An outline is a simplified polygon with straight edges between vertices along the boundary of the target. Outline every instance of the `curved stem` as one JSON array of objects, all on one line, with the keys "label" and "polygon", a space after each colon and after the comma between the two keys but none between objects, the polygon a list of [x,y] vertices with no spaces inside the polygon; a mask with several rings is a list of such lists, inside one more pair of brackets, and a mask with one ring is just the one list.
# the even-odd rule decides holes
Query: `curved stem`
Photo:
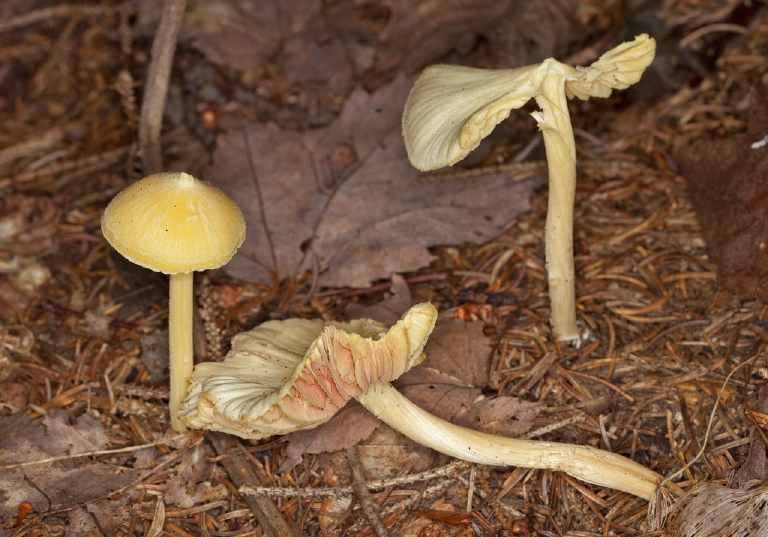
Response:
[{"label": "curved stem", "polygon": [[651,499],[663,479],[660,475],[621,455],[587,446],[509,438],[480,432],[455,425],[430,414],[412,403],[388,383],[377,383],[372,389],[357,398],[366,408],[391,427],[419,443],[456,458],[483,464],[558,470],[589,483],[627,492],[647,500]]},{"label": "curved stem", "polygon": [[542,111],[532,113],[543,135],[547,157],[549,178],[549,197],[545,229],[546,261],[551,308],[551,320],[555,336],[562,341],[579,340],[579,332],[576,326],[573,245],[573,215],[576,180],[576,150],[565,91],[566,72],[573,68],[550,59],[549,71],[540,88],[540,94],[534,98]]},{"label": "curved stem", "polygon": [[193,368],[193,273],[170,274],[169,327],[169,360],[170,388],[169,405],[172,427],[179,432],[187,431],[186,427],[178,416],[182,401],[186,395],[188,384]]}]

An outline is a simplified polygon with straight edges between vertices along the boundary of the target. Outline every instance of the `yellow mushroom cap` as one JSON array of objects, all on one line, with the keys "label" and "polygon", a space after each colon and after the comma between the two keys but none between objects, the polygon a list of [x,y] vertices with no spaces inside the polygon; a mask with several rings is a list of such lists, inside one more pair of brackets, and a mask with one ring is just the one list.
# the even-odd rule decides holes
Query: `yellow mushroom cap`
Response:
[{"label": "yellow mushroom cap", "polygon": [[101,223],[104,236],[115,249],[132,262],[155,271],[174,274],[217,268],[229,261],[244,240],[246,227],[243,215],[233,200],[217,188],[188,174],[167,172],[148,176],[120,191],[106,208]]}]

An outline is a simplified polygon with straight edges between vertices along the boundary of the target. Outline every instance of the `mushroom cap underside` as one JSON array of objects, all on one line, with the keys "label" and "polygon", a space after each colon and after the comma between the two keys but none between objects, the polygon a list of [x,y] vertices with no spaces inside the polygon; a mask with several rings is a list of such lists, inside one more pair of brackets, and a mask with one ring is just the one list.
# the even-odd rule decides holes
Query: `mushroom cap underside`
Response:
[{"label": "mushroom cap underside", "polygon": [[243,215],[233,200],[219,189],[186,173],[169,173],[150,175],[129,186],[116,195],[107,207],[102,217],[102,229],[104,236],[115,249],[132,262],[155,271],[173,274],[218,268],[230,260],[245,238],[246,227]]},{"label": "mushroom cap underside", "polygon": [[182,405],[179,415],[190,427],[221,431],[247,438],[256,439],[315,427],[327,421],[352,398],[366,391],[377,381],[391,382],[423,359],[422,349],[435,324],[437,313],[433,305],[425,303],[413,307],[388,331],[378,322],[368,319],[360,319],[345,323],[326,323],[318,320],[292,319],[281,321],[269,321],[234,337],[231,351],[223,361],[198,364],[192,375],[188,394]]},{"label": "mushroom cap underside", "polygon": [[[402,121],[403,135],[408,157],[413,166],[422,171],[428,171],[455,164],[467,156],[514,109],[520,108],[531,99],[541,95],[542,83],[556,79],[568,97],[588,98],[609,96],[613,89],[624,89],[637,82],[655,56],[655,40],[644,33],[632,41],[623,43],[607,52],[589,67],[572,67],[551,58],[541,63],[515,69],[484,69],[453,65],[434,65],[426,68],[414,85],[406,102]],[[568,109],[557,111],[568,114]]]}]

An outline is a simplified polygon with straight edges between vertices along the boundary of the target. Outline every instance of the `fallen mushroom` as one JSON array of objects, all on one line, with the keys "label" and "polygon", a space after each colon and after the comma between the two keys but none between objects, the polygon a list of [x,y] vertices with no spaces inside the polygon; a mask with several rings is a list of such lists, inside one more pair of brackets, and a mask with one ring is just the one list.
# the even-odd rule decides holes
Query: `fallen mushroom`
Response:
[{"label": "fallen mushroom", "polygon": [[549,203],[545,234],[547,267],[552,311],[551,320],[556,337],[561,341],[578,340],[580,336],[576,323],[573,254],[573,210],[575,194],[576,154],[574,138],[568,111],[567,97],[608,97],[614,89],[624,89],[638,81],[655,54],[655,41],[644,34],[609,51],[588,67],[572,67],[550,58],[539,64],[515,69],[493,70],[447,65],[436,65],[427,68],[416,82],[406,103],[403,118],[403,136],[410,161],[418,170],[427,171],[455,164],[468,155],[493,128],[533,97],[541,110],[531,113],[543,134],[549,169]]},{"label": "fallen mushroom", "polygon": [[358,396],[379,380],[388,381],[396,379],[423,358],[422,349],[433,328],[436,312],[430,304],[415,306],[388,331],[378,322],[367,319],[354,320],[348,323],[324,323],[318,320],[298,319],[265,322],[252,330],[238,334],[232,339],[232,348],[223,362],[209,362],[196,365],[190,380],[189,393],[182,405],[180,416],[191,428],[204,428],[256,439],[315,427],[327,421],[353,397]]},{"label": "fallen mushroom", "polygon": [[170,275],[169,326],[170,409],[173,428],[178,431],[185,431],[184,424],[176,417],[179,406],[187,390],[187,383],[193,367],[193,272],[217,268],[228,262],[245,239],[245,222],[237,205],[222,191],[185,173],[161,173],[145,177],[118,193],[106,208],[101,221],[103,235],[116,250],[129,260],[148,269]]},{"label": "fallen mushroom", "polygon": [[662,481],[661,476],[626,457],[592,447],[509,438],[479,432],[452,424],[425,412],[399,393],[388,383],[422,361],[424,345],[436,322],[437,310],[427,303],[414,306],[388,331],[379,323],[366,319],[343,323],[326,323],[316,320],[269,321],[234,338],[232,349],[223,362],[198,364],[192,374],[189,394],[182,404],[180,416],[190,427],[215,430],[255,439],[314,427],[326,421],[351,398],[355,397],[369,410],[390,426],[419,443],[451,456],[478,463],[559,470],[590,483],[613,488],[650,500]]}]

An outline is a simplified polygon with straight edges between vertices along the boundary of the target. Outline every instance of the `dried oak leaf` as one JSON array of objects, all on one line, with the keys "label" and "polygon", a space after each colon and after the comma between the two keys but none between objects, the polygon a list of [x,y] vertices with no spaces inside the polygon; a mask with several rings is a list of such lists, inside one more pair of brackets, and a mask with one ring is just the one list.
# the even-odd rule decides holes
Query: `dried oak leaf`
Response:
[{"label": "dried oak leaf", "polygon": [[166,480],[164,494],[164,499],[167,503],[183,509],[228,497],[229,492],[223,484],[211,485],[210,480],[214,466],[212,460],[215,454],[211,446],[205,442],[179,451],[173,454],[181,458],[181,462]]},{"label": "dried oak leaf", "polygon": [[491,350],[488,337],[483,334],[481,322],[468,323],[454,319],[438,321],[425,349],[427,357],[423,363],[400,378],[395,384],[408,398],[429,412],[454,423],[486,432],[508,436],[521,436],[530,430],[533,420],[545,406],[540,403],[533,403],[507,396],[488,398],[481,393],[488,383]]},{"label": "dried oak leaf", "polygon": [[108,439],[100,423],[88,414],[84,414],[70,423],[68,413],[53,408],[45,417],[31,421],[24,413],[0,418],[0,429],[3,433],[0,437],[0,520],[6,521],[16,513],[21,502],[29,502],[37,512],[70,507],[98,499],[132,482],[134,475],[121,467],[106,463],[90,461],[82,465],[82,459],[70,459],[57,462],[50,462],[13,468],[15,464],[31,462],[58,456],[72,455],[107,448]]},{"label": "dried oak leaf", "polygon": [[278,471],[283,472],[288,471],[301,461],[304,454],[314,454],[337,451],[356,445],[370,436],[381,423],[376,417],[356,401],[350,401],[347,405],[335,414],[331,420],[313,429],[298,431],[290,435],[289,443],[286,449],[286,459]]},{"label": "dried oak leaf", "polygon": [[609,14],[617,11],[616,0],[601,2],[601,6],[585,11],[582,0],[544,0],[537,2],[512,0],[375,0],[367,2],[334,2],[328,6],[328,23],[344,41],[359,72],[363,72],[363,83],[367,89],[375,88],[392,79],[397,72],[414,73],[429,64],[445,60],[447,54],[454,53],[448,63],[455,63],[456,56],[477,50],[476,41],[483,39],[492,67],[507,68],[540,62],[549,57],[558,57],[573,49],[592,32],[599,33],[600,28],[613,19]]},{"label": "dried oak leaf", "polygon": [[345,308],[345,314],[347,318],[369,318],[377,320],[386,326],[390,326],[396,323],[399,319],[404,311],[407,311],[414,302],[407,282],[404,277],[398,274],[394,274],[391,278],[391,284],[388,295],[382,300],[373,304],[365,305],[351,301]]},{"label": "dried oak leaf", "polygon": [[284,131],[271,124],[253,124],[219,136],[212,164],[203,175],[237,200],[248,222],[248,238],[226,270],[240,279],[269,284],[273,273],[282,278],[307,270],[318,270],[321,285],[363,287],[397,272],[413,271],[430,263],[434,259],[427,249],[434,245],[486,241],[501,232],[505,224],[517,214],[528,209],[530,192],[542,182],[543,176],[516,183],[500,172],[464,178],[427,179],[408,164],[400,130],[401,113],[411,82],[402,78],[370,95],[362,90],[353,91],[339,117],[328,127],[301,133]]},{"label": "dried oak leaf", "polygon": [[760,299],[768,303],[768,184],[765,180],[768,170],[768,104],[755,99],[747,133],[720,139],[703,139],[680,147],[676,152],[704,238],[716,261],[718,282],[724,288],[742,297]]},{"label": "dried oak leaf", "polygon": [[[234,0],[192,0],[187,8],[181,35],[181,41],[188,40],[214,64],[246,71],[261,70],[263,62],[274,55],[287,37],[300,31],[319,14],[321,4],[315,0],[286,0],[282,2],[245,2]],[[158,17],[162,4],[143,0],[138,7],[143,27],[153,28],[157,25],[149,21]]]}]

